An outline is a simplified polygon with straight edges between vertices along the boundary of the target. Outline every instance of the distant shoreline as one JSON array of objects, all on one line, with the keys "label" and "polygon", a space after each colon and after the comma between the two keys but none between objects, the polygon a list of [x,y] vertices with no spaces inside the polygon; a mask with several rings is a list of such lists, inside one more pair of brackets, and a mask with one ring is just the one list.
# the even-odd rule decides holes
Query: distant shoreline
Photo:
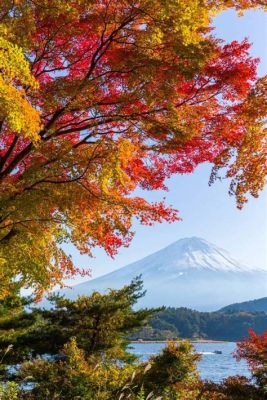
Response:
[{"label": "distant shoreline", "polygon": [[213,340],[201,339],[192,339],[176,338],[178,339],[168,340],[134,340],[129,342],[132,344],[158,344],[162,343],[163,344],[167,343],[171,341],[182,340],[188,340],[192,343],[211,344],[215,343],[213,344],[227,343],[234,342],[232,341]]}]

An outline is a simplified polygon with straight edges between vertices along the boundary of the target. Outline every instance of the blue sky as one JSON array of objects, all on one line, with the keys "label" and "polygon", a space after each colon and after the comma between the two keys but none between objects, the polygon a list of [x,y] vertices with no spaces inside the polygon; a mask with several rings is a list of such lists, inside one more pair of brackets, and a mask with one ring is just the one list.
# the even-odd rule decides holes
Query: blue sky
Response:
[{"label": "blue sky", "polygon": [[[104,251],[98,249],[94,252],[95,258],[90,258],[86,256],[80,256],[72,246],[68,246],[68,250],[71,254],[76,265],[84,268],[92,267],[92,278],[105,274],[154,252],[183,237],[199,236],[226,249],[236,258],[248,265],[255,266],[267,267],[267,188],[258,199],[252,198],[242,211],[237,209],[234,198],[228,196],[229,182],[225,181],[216,183],[209,188],[208,183],[211,166],[206,164],[199,167],[194,174],[174,177],[168,181],[169,192],[145,192],[145,197],[151,201],[160,200],[164,195],[166,202],[179,210],[183,221],[172,224],[162,224],[151,227],[144,227],[134,224],[135,236],[129,248],[121,249],[114,260],[105,255]],[[215,19],[216,34],[227,41],[240,40],[247,36],[252,44],[251,54],[261,58],[259,69],[259,75],[267,74],[267,15],[259,11],[249,11],[242,17],[238,17],[234,11],[227,11]],[[68,283],[75,284],[85,280],[78,277]]]}]

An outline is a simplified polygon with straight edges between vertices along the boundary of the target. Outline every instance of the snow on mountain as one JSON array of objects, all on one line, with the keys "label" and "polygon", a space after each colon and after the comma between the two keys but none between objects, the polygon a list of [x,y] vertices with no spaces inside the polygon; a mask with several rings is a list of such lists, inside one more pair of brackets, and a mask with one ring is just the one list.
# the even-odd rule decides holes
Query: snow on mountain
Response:
[{"label": "snow on mountain", "polygon": [[138,261],[103,276],[72,287],[63,291],[66,297],[74,298],[80,295],[88,295],[95,290],[104,292],[111,288],[119,288],[128,283],[136,276],[141,275],[144,282],[144,286],[147,291],[146,296],[140,301],[139,306],[155,307],[164,305],[178,307],[184,306],[203,311],[211,311],[216,310],[231,303],[244,301],[252,298],[263,297],[267,295],[267,270],[250,268],[241,264],[230,256],[228,252],[200,238],[194,237],[180,240]]}]

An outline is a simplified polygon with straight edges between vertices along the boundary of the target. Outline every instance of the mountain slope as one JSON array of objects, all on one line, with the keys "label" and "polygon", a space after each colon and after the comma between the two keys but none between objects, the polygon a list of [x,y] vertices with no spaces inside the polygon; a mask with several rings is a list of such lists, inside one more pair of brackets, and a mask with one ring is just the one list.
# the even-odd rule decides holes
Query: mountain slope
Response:
[{"label": "mountain slope", "polygon": [[157,252],[118,270],[98,278],[93,279],[63,291],[67,297],[74,298],[78,295],[89,294],[94,290],[102,292],[110,288],[118,288],[130,282],[132,278],[141,274],[148,294],[140,301],[139,306],[161,306],[188,307],[199,310],[212,311],[218,309],[231,303],[243,301],[249,298],[254,298],[265,296],[267,292],[267,272],[262,269],[253,269],[242,265],[231,257],[226,251],[202,239],[194,237],[180,240]]},{"label": "mountain slope", "polygon": [[240,303],[237,303],[229,305],[219,310],[221,312],[236,312],[240,311],[253,312],[263,312],[267,313],[267,296],[263,298],[257,299],[244,302]]}]

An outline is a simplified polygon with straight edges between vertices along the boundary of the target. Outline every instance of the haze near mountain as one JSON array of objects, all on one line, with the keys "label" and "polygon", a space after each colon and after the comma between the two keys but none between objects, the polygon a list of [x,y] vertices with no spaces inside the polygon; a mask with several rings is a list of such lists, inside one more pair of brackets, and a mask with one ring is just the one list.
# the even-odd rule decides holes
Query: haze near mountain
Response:
[{"label": "haze near mountain", "polygon": [[139,302],[138,306],[155,307],[161,306],[186,307],[202,311],[213,311],[232,303],[239,302],[266,296],[267,292],[267,271],[261,268],[255,269],[242,265],[231,257],[228,252],[200,238],[193,237],[179,240],[165,248],[142,259],[108,274],[75,286],[71,289],[67,289],[62,292],[69,298],[75,298],[79,295],[89,295],[93,290],[104,292],[111,288],[119,288],[128,283],[135,277],[141,274],[144,282],[144,286],[147,291],[146,296]]}]

